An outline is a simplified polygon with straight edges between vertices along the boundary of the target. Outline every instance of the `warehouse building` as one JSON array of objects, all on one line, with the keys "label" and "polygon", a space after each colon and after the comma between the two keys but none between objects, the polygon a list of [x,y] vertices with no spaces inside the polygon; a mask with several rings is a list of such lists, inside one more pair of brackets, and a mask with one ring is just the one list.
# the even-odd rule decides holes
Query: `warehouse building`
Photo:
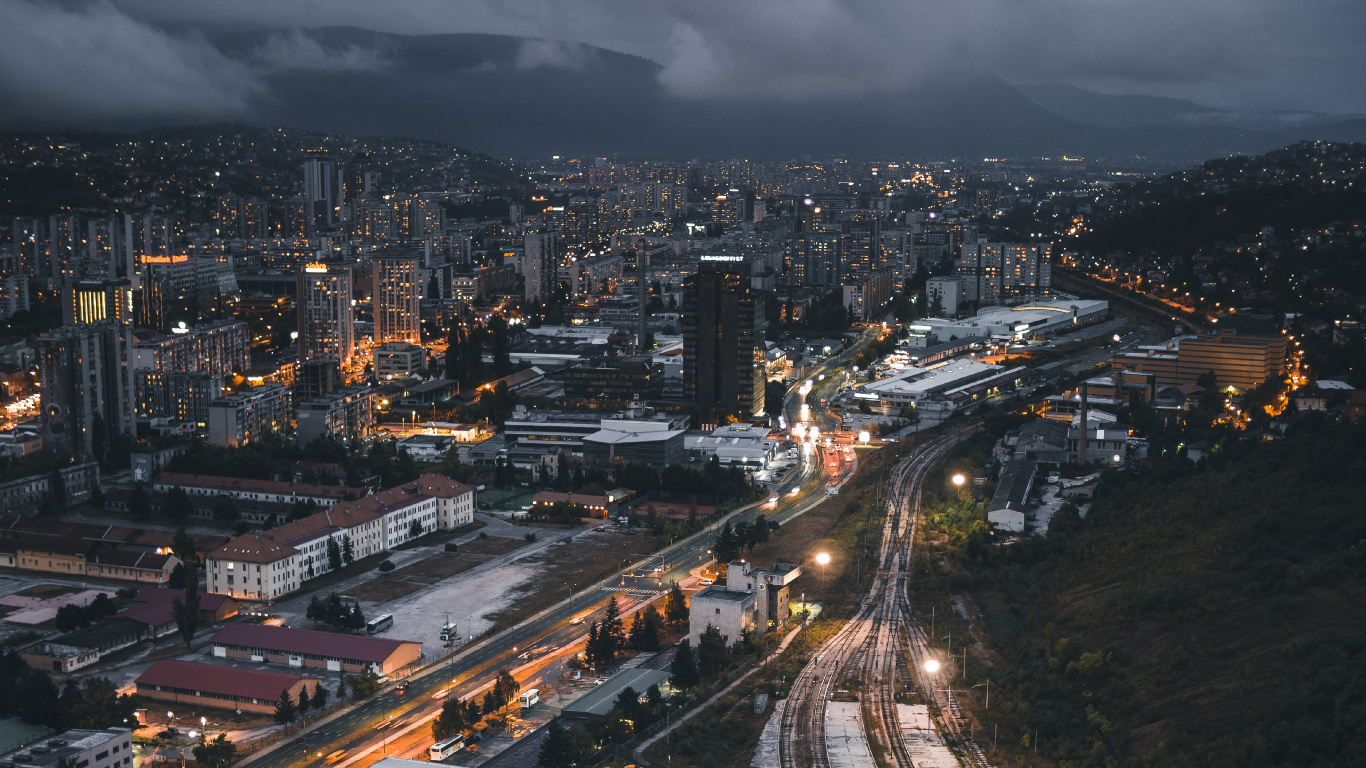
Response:
[{"label": "warehouse building", "polygon": [[291,700],[297,702],[302,691],[307,689],[312,697],[323,681],[318,677],[268,671],[244,669],[189,661],[159,660],[136,679],[137,694],[145,700],[154,700],[168,703],[246,711],[266,714],[273,713],[282,692],[288,692]]},{"label": "warehouse building", "polygon": [[211,640],[212,654],[217,657],[287,665],[296,667],[356,673],[370,666],[378,675],[388,675],[421,659],[421,643],[266,625],[242,624],[228,624]]}]

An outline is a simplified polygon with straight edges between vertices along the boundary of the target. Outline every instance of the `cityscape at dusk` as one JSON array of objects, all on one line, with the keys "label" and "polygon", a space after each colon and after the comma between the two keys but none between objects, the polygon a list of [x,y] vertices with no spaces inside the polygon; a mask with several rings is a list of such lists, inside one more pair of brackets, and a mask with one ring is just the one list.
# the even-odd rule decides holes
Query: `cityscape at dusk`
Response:
[{"label": "cityscape at dusk", "polygon": [[1333,2],[1041,4],[679,3],[410,0],[314,3],[0,0],[0,406],[0,768],[418,768],[417,762],[476,768],[1162,768],[1366,765],[1366,88],[1365,9]]}]

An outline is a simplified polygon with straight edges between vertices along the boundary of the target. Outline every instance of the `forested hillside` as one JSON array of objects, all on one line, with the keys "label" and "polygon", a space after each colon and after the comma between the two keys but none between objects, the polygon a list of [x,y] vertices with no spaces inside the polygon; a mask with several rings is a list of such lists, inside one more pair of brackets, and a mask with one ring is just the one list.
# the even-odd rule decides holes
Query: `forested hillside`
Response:
[{"label": "forested hillside", "polygon": [[969,684],[991,679],[991,710],[982,710],[982,688],[973,691],[981,727],[999,726],[999,754],[1007,765],[1050,763],[1068,766],[1334,766],[1366,764],[1366,502],[1366,427],[1308,420],[1275,444],[1232,441],[1198,466],[1181,457],[1107,476],[1084,520],[1071,507],[1054,519],[1048,536],[1012,545],[973,548],[940,545],[949,567],[932,567],[916,587],[926,601],[944,599],[953,586],[980,611],[973,629],[986,644],[968,669]]}]

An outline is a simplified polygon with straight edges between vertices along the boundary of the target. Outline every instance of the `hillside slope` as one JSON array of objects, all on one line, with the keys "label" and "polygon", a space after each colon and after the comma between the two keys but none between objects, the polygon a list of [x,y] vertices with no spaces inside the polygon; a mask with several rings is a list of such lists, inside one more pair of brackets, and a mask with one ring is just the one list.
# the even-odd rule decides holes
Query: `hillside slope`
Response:
[{"label": "hillside slope", "polygon": [[1272,445],[1233,442],[1198,468],[1183,459],[1107,477],[1088,517],[1057,516],[1048,537],[982,553],[979,560],[961,563],[974,577],[956,582],[977,584],[971,598],[982,611],[991,649],[975,672],[992,679],[991,710],[977,712],[986,728],[999,723],[1001,755],[1008,764],[1035,764],[1044,756],[1064,766],[1318,766],[1366,764],[1366,518],[1362,497],[1366,467],[1366,428],[1304,423],[1297,432]]}]

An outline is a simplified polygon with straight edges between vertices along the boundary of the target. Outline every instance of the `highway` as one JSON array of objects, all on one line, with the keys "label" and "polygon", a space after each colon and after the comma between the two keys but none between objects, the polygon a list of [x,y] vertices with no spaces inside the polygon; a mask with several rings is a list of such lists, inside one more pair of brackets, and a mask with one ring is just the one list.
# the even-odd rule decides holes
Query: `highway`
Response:
[{"label": "highway", "polygon": [[[778,500],[754,502],[711,524],[702,531],[647,558],[663,560],[663,571],[656,577],[635,577],[639,563],[508,629],[458,652],[448,661],[427,667],[408,678],[402,695],[393,684],[349,710],[314,725],[243,759],[240,764],[257,768],[310,768],[324,765],[327,757],[343,749],[346,756],[334,760],[329,768],[347,768],[380,748],[388,739],[439,710],[445,699],[432,699],[439,690],[453,689],[449,696],[470,697],[489,684],[501,667],[513,668],[566,653],[586,636],[586,626],[601,615],[611,597],[632,590],[663,591],[664,585],[689,578],[690,571],[709,558],[709,551],[724,522],[750,521],[760,513],[781,524],[800,515],[825,498],[824,483],[816,481],[825,463],[818,452],[781,484],[770,488]],[[854,346],[808,374],[812,378],[845,365],[875,334],[869,330]],[[801,397],[794,386],[785,401],[789,421],[800,413]],[[833,377],[820,384],[833,387]],[[829,425],[828,414],[817,415]],[[529,652],[530,659],[515,658]]]}]

